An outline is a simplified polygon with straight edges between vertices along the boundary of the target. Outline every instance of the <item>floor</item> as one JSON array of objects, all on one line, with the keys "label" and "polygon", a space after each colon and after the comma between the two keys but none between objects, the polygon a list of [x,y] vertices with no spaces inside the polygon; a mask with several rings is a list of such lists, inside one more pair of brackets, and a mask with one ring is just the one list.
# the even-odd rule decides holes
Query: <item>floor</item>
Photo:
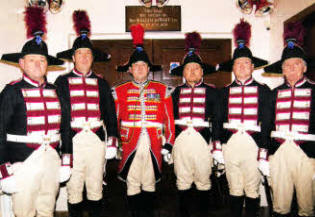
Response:
[{"label": "floor", "polygon": [[[117,171],[118,161],[112,160],[107,163],[107,175],[106,177],[107,185],[104,191],[104,210],[101,217],[129,217],[125,196],[125,183],[117,179]],[[157,204],[156,217],[179,217],[178,212],[178,208],[177,195],[175,181],[175,176],[173,172],[173,167],[165,164],[163,164],[163,173],[162,180],[157,185],[157,196],[158,200]],[[212,189],[209,195],[210,199],[209,204],[209,216],[214,217],[229,217],[228,204],[228,190],[225,177],[215,178],[215,176],[211,176],[212,182]],[[260,217],[269,217],[268,207],[265,207],[260,209]],[[64,217],[68,216],[67,213],[56,213],[56,217]],[[196,211],[196,207],[192,206],[191,209],[192,213],[197,213]],[[192,200],[196,199],[196,195],[192,194]],[[194,214],[191,217],[195,217],[198,215]]]}]

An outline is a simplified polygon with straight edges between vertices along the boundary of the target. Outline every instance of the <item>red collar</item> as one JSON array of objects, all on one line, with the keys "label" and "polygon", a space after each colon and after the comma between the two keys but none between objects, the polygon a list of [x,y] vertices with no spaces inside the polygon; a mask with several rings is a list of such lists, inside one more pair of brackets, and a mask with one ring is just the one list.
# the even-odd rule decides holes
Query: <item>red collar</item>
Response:
[{"label": "red collar", "polygon": [[86,74],[85,75],[74,68],[73,69],[73,73],[80,77],[87,77],[91,76],[92,72],[91,70]]},{"label": "red collar", "polygon": [[[199,86],[203,83],[203,79],[201,79],[201,81],[195,84],[194,87],[198,87]],[[186,82],[186,84],[188,87],[193,88],[193,87]]]},{"label": "red collar", "polygon": [[246,80],[245,80],[244,84],[240,81],[235,78],[235,82],[240,85],[248,85],[252,83],[254,79],[253,79],[252,75],[251,77]]},{"label": "red collar", "polygon": [[28,76],[25,74],[23,74],[23,78],[25,81],[33,86],[38,87],[45,87],[47,83],[46,80],[45,78],[45,82],[42,84],[39,83],[39,82],[32,79]]},{"label": "red collar", "polygon": [[[297,81],[293,87],[299,87],[303,85],[306,81],[306,79],[304,75],[300,80]],[[285,79],[286,84],[288,87],[292,87],[288,81],[286,80]]]}]

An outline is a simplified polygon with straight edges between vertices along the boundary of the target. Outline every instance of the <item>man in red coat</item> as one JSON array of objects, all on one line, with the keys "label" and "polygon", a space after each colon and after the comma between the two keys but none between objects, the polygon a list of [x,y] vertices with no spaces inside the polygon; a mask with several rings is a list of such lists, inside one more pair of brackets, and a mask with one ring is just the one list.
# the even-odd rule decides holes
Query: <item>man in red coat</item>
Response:
[{"label": "man in red coat", "polygon": [[131,56],[128,63],[124,67],[120,67],[121,70],[128,68],[133,77],[133,80],[117,86],[113,88],[113,94],[115,101],[118,124],[123,151],[122,158],[119,168],[119,177],[127,183],[127,196],[129,205],[133,216],[144,216],[148,217],[153,216],[155,184],[161,177],[161,167],[162,161],[161,150],[164,155],[164,159],[168,162],[171,148],[174,141],[174,126],[173,109],[171,95],[171,89],[164,84],[159,82],[148,80],[148,75],[152,65],[146,53],[138,42],[137,47]]}]

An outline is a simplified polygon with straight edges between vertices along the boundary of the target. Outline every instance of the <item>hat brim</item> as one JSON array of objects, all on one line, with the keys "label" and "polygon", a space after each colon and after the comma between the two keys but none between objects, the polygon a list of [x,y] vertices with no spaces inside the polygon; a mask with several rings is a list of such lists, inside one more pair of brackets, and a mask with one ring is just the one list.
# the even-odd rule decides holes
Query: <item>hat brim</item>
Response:
[{"label": "hat brim", "polygon": [[[1,60],[2,60],[6,63],[10,62],[14,64],[15,63],[19,63],[19,59],[28,54],[20,53],[11,53],[9,54],[3,54],[1,58]],[[55,57],[49,55],[45,55],[46,59],[47,57],[48,66],[54,66],[61,65],[65,62]]]},{"label": "hat brim", "polygon": [[[218,64],[217,71],[228,72],[232,72],[234,61],[232,58],[231,60]],[[251,58],[253,65],[254,63],[254,69],[256,70],[262,68],[268,64],[268,61],[265,60],[257,57],[253,57]]]},{"label": "hat brim", "polygon": [[232,71],[233,63],[234,61],[232,60],[231,60],[218,64],[218,66],[216,70],[218,71],[225,72],[230,72]]},{"label": "hat brim", "polygon": [[261,68],[262,68],[268,64],[268,61],[257,57],[252,57],[252,61],[254,65],[254,69],[257,70]]},{"label": "hat brim", "polygon": [[[203,70],[203,75],[207,75],[215,72],[215,67],[209,64],[203,63],[200,64]],[[174,76],[183,76],[183,72],[185,65],[181,65],[177,67],[173,69],[172,69],[170,74]]]},{"label": "hat brim", "polygon": [[282,76],[282,61],[280,60],[276,62],[268,65],[269,66],[264,67],[264,71],[263,76],[272,76],[270,77],[278,76]]},{"label": "hat brim", "polygon": [[[282,77],[283,75],[282,69],[282,65],[283,61],[282,60],[278,60],[280,61],[275,62],[264,67],[264,73],[262,75],[266,77]],[[307,59],[306,62],[308,67],[312,68],[313,66],[314,68],[315,63],[309,59]]]},{"label": "hat brim", "polygon": [[[56,65],[51,65],[47,67],[47,71],[64,71],[66,68],[62,66]],[[19,63],[7,61],[5,60],[0,60],[0,63],[6,64],[17,68],[20,68]]]},{"label": "hat brim", "polygon": [[[110,60],[111,59],[111,55],[101,51],[93,48],[92,51],[94,59],[92,60],[95,62],[105,62]],[[72,57],[74,52],[73,53],[73,49],[70,49],[57,53],[57,58],[64,59],[62,60],[69,61],[73,61]]]}]

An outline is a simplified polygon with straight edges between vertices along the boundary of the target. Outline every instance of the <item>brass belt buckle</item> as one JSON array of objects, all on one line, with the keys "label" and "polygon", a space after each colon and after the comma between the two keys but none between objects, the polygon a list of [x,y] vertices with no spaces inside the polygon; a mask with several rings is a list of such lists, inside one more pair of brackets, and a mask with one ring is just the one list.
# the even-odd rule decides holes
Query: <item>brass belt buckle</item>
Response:
[{"label": "brass belt buckle", "polygon": [[187,120],[186,123],[188,127],[193,127],[193,121],[191,120]]},{"label": "brass belt buckle", "polygon": [[50,145],[51,141],[51,136],[47,135],[44,135],[43,138],[42,146],[43,144],[45,147],[45,152],[47,150],[47,146]]},{"label": "brass belt buckle", "polygon": [[294,135],[292,131],[286,131],[285,134],[285,139],[291,142],[294,141]]},{"label": "brass belt buckle", "polygon": [[91,125],[89,121],[88,123],[87,121],[83,123],[83,130],[86,132],[91,129]]},{"label": "brass belt buckle", "polygon": [[243,135],[246,131],[244,124],[240,123],[238,125],[237,123],[237,128]]}]

